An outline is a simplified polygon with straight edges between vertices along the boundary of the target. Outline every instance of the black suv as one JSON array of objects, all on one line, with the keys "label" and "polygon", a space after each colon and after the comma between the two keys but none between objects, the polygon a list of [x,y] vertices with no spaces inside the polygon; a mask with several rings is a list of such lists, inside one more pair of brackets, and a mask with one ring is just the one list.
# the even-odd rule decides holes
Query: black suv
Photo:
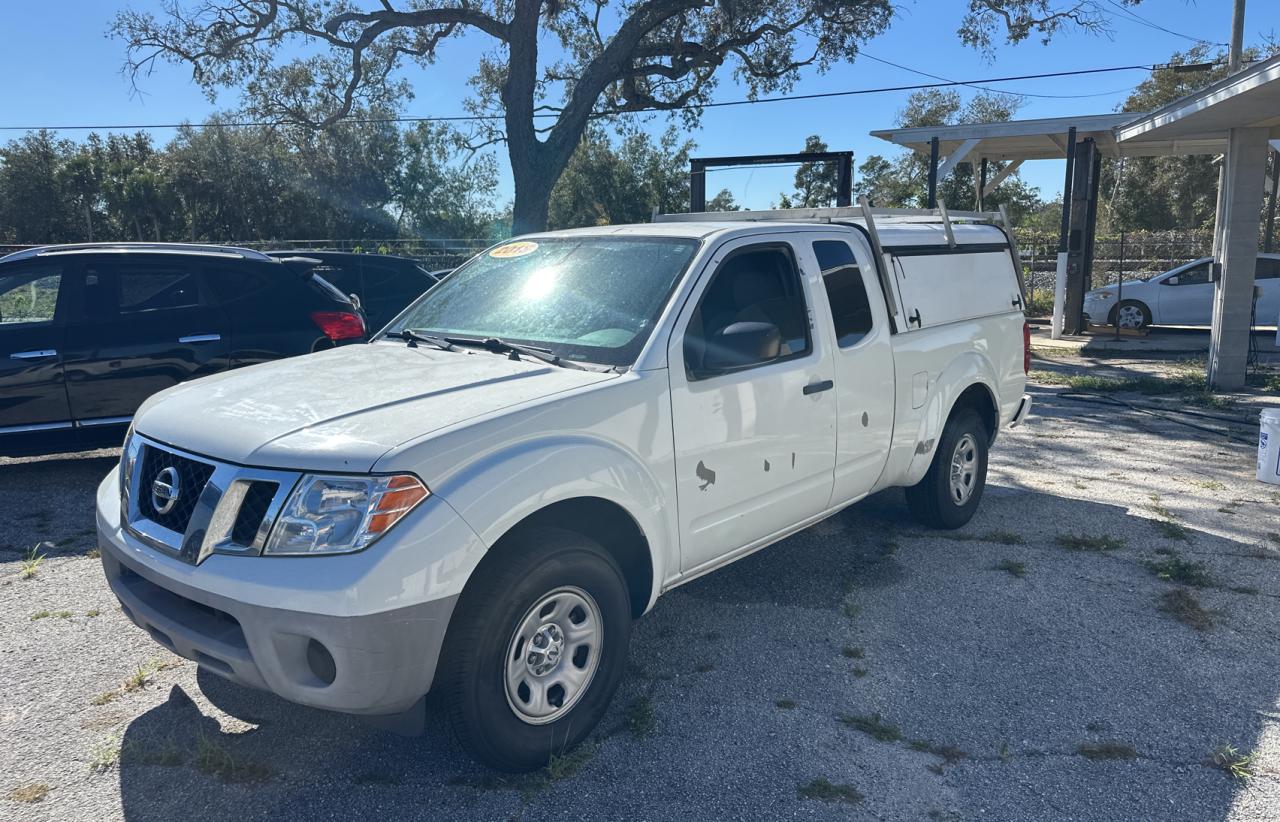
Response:
[{"label": "black suv", "polygon": [[413,259],[377,254],[313,250],[281,250],[265,252],[270,256],[285,260],[295,266],[307,266],[309,261],[310,268],[344,293],[357,295],[371,331],[379,330],[422,294],[436,284],[441,277],[428,271]]},{"label": "black suv", "polygon": [[319,276],[254,251],[213,245],[104,243],[34,248],[0,257],[0,455],[23,455],[118,445],[135,410],[149,395],[177,383],[239,366],[305,353],[367,338],[363,315],[347,296]]}]

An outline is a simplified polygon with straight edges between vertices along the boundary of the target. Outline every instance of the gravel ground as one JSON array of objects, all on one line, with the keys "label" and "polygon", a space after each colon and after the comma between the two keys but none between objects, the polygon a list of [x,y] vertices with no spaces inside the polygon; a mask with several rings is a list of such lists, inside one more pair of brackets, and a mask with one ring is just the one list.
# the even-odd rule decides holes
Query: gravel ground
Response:
[{"label": "gravel ground", "polygon": [[[736,818],[1264,820],[1280,816],[1280,489],[1253,480],[1256,423],[1244,426],[1146,408],[1179,408],[1177,401],[1122,395],[1133,407],[1038,387],[1036,417],[998,442],[981,511],[966,529],[944,535],[914,526],[897,491],[883,493],[795,537],[670,593],[636,626],[629,674],[594,742],[534,777],[500,777],[470,762],[429,714],[427,735],[409,740],[228,684],[163,651],[121,615],[93,557],[92,492],[114,452],[0,463],[0,818],[29,820],[347,818],[602,819]],[[1226,744],[1253,758],[1242,780],[1210,765],[1214,750]],[[22,578],[24,552],[38,542],[46,556],[31,578]],[[1147,566],[1155,561],[1200,586],[1162,579]],[[817,778],[837,787],[824,798],[800,795]],[[1166,601],[1187,606],[1197,629],[1162,609]],[[1064,547],[1068,537],[1111,538],[1110,546],[1094,544]],[[1111,370],[1140,370],[1139,364],[1108,361]],[[1201,412],[1249,418],[1243,410]]]}]

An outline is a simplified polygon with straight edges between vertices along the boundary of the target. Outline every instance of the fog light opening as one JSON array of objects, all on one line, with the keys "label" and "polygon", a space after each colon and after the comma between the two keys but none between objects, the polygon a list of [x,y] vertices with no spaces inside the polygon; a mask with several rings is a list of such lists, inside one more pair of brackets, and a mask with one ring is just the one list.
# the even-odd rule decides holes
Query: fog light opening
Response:
[{"label": "fog light opening", "polygon": [[336,678],[336,664],[331,654],[324,645],[314,639],[309,639],[307,647],[306,656],[309,668],[316,677],[327,686],[333,683]]}]

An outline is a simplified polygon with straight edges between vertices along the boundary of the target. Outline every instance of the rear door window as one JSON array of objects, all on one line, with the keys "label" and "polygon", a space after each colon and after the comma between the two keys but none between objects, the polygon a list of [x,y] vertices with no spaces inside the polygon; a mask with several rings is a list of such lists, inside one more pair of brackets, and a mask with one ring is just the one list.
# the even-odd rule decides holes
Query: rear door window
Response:
[{"label": "rear door window", "polygon": [[117,306],[121,314],[192,307],[200,304],[200,293],[198,272],[193,267],[179,266],[149,266],[140,268],[124,267],[118,270],[117,295]]},{"label": "rear door window", "polygon": [[864,283],[852,249],[845,241],[818,241],[813,243],[814,254],[817,259],[830,305],[839,347],[847,347],[855,345],[871,332],[873,325],[871,308]]},{"label": "rear door window", "polygon": [[63,281],[61,265],[38,264],[7,275],[0,275],[0,326],[14,326],[24,324],[51,323],[54,319]]}]

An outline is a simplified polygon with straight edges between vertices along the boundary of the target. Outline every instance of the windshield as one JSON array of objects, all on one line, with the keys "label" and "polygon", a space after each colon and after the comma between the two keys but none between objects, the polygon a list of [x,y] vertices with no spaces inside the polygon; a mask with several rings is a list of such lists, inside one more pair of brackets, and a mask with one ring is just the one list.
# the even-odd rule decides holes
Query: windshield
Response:
[{"label": "windshield", "polygon": [[440,282],[406,310],[385,330],[393,332],[409,329],[442,337],[496,338],[542,348],[567,359],[621,366],[633,363],[673,289],[697,249],[698,242],[690,239],[583,236],[511,241],[483,253]]}]

